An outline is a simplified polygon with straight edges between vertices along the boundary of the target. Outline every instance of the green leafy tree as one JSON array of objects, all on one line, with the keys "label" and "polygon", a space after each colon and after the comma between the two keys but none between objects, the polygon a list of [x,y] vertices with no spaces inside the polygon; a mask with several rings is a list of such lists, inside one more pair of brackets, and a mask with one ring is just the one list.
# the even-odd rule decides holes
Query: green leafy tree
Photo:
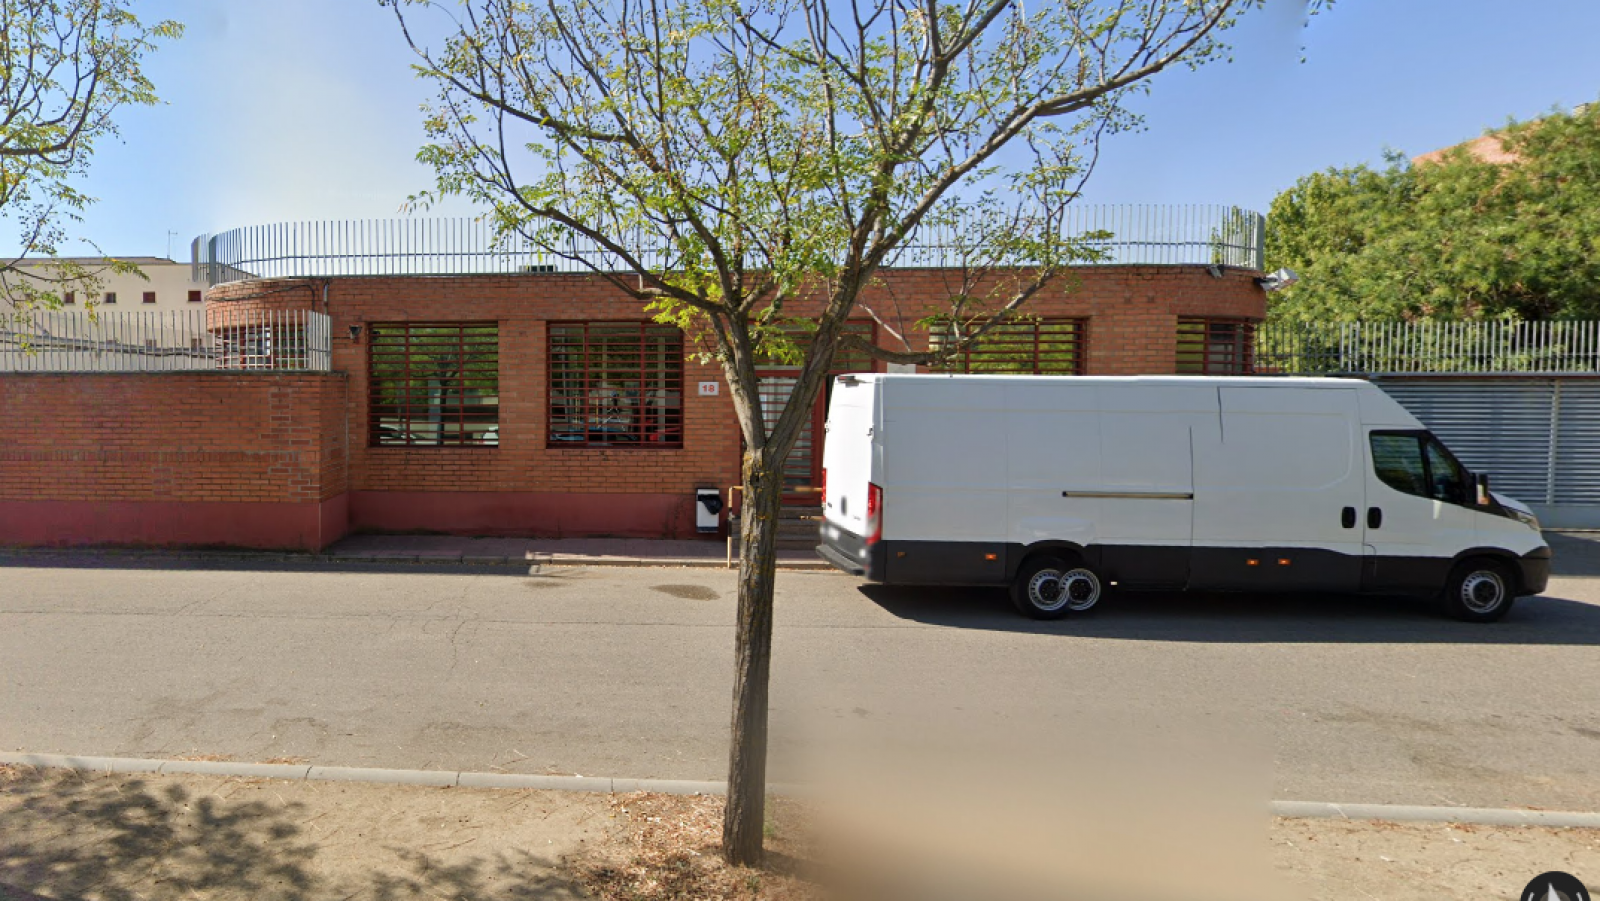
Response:
[{"label": "green leafy tree", "polygon": [[1294,268],[1302,280],[1272,297],[1272,317],[1290,320],[1520,318],[1533,320],[1600,317],[1600,104],[1491,131],[1512,159],[1486,162],[1464,146],[1447,151],[1440,160],[1413,164],[1392,153],[1385,167],[1333,169],[1304,177],[1272,201],[1267,242],[1268,266]]},{"label": "green leafy tree", "polygon": [[[23,265],[23,258],[54,258],[91,199],[73,185],[86,171],[97,141],[118,134],[112,114],[125,105],[152,105],[158,102],[153,85],[142,72],[142,61],[161,41],[181,37],[182,26],[172,20],[145,26],[133,13],[134,0],[0,0],[0,173],[0,218],[17,228],[16,254],[0,261],[0,321],[25,325],[34,310],[59,307],[63,290],[74,289],[93,294],[104,271],[61,259],[48,265]],[[138,272],[130,263],[112,262],[111,271]]]},{"label": "green leafy tree", "polygon": [[[502,232],[590,270],[664,321],[698,337],[723,368],[744,440],[741,556],[728,794],[723,842],[729,862],[749,865],[761,859],[776,531],[785,459],[810,416],[836,354],[845,349],[903,363],[934,361],[905,338],[911,326],[944,323],[940,354],[960,353],[1040,292],[1055,289],[1065,266],[1091,256],[1081,236],[1064,233],[1063,214],[1087,175],[1101,135],[1135,122],[1123,103],[1158,71],[1218,57],[1220,32],[1256,0],[1055,0],[1047,3],[778,0],[551,0],[382,0],[393,6],[423,75],[439,88],[425,119],[431,141],[419,154],[437,173],[437,193],[465,195],[486,206]],[[882,268],[937,264],[948,274],[948,288],[935,296],[890,299],[869,292]],[[776,358],[794,366],[794,392],[775,417],[759,403],[757,365]],[[852,313],[872,316],[903,349],[873,348],[845,324]]]}]

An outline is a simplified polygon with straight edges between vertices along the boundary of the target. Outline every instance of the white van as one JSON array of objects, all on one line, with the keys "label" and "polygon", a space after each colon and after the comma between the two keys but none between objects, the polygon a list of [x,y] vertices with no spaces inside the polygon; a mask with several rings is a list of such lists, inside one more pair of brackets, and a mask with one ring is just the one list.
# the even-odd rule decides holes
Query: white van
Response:
[{"label": "white van", "polygon": [[1087,612],[1108,589],[1288,590],[1438,595],[1453,615],[1472,621],[1496,621],[1517,597],[1545,590],[1552,555],[1526,505],[1488,490],[1487,477],[1473,475],[1407,411],[1371,383],[1348,379],[1160,377],[1061,377],[870,374],[837,377],[831,393],[824,451],[824,514],[818,553],[838,567],[874,582],[910,585],[1009,585],[1018,610],[1037,619]]}]

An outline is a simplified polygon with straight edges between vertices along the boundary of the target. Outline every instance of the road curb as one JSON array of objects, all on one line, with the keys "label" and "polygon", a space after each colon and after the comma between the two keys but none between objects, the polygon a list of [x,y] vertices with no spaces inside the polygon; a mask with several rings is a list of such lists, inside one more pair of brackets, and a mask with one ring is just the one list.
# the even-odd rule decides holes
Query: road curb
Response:
[{"label": "road curb", "polygon": [[1315,802],[1275,801],[1271,805],[1271,813],[1276,816],[1291,818],[1374,820],[1397,822],[1452,823],[1491,826],[1538,826],[1543,827],[1600,829],[1600,813],[1522,809],[1451,807],[1367,804],[1339,804]]},{"label": "road curb", "polygon": [[[614,793],[649,792],[678,795],[722,795],[726,791],[724,782],[706,781],[344,767],[248,763],[225,761],[194,761],[7,752],[0,752],[0,764],[93,772],[150,775],[187,774],[308,781],[359,782],[395,785]],[[1287,801],[1271,801],[1269,814],[1284,818],[1468,824],[1473,825],[1600,829],[1600,813],[1527,809],[1484,808]],[[786,795],[804,792],[802,786],[770,785],[772,792]]]},{"label": "road curb", "polygon": [[724,783],[675,780],[469,772],[250,763],[226,761],[169,760],[12,752],[0,752],[0,763],[44,769],[69,769],[88,772],[151,775],[179,774],[247,778],[265,778],[298,781],[360,782],[407,786],[509,789],[530,789],[579,792],[649,792],[680,795],[721,794],[725,791]]}]

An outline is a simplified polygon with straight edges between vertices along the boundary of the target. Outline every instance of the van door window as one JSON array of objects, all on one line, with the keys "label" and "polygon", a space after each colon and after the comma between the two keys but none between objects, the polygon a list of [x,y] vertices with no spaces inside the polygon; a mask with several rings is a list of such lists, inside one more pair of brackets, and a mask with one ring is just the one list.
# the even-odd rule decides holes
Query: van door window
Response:
[{"label": "van door window", "polygon": [[1393,488],[1404,493],[1457,505],[1470,506],[1473,493],[1469,473],[1438,440],[1426,432],[1375,432],[1370,435],[1374,472],[1381,481]]},{"label": "van door window", "polygon": [[1404,493],[1422,497],[1430,497],[1426,465],[1422,451],[1421,435],[1414,433],[1383,433],[1373,432],[1370,437],[1374,470],[1378,478],[1391,487]]},{"label": "van door window", "polygon": [[1435,499],[1458,505],[1468,505],[1472,494],[1467,473],[1460,464],[1436,438],[1428,437],[1425,447],[1425,460],[1432,490],[1431,496]]}]

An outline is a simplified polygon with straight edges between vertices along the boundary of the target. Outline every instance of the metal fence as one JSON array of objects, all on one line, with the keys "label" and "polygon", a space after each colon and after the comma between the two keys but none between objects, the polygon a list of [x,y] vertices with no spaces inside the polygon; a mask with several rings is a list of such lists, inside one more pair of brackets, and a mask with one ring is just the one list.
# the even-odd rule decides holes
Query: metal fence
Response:
[{"label": "metal fence", "polygon": [[0,372],[126,372],[230,370],[292,370],[325,372],[331,370],[331,329],[328,315],[309,311],[211,310],[116,312],[59,311],[33,312],[24,322],[0,325]]},{"label": "metal fence", "polygon": [[1255,369],[1260,374],[1308,375],[1493,374],[1551,374],[1600,372],[1600,321],[1525,321],[1434,322],[1264,323],[1256,331]]},{"label": "metal fence", "polygon": [[[500,235],[487,219],[405,219],[283,223],[248,227],[197,237],[191,245],[194,279],[211,285],[252,278],[406,275],[504,274],[624,269],[619,258],[589,240],[572,233],[555,248],[537,246],[522,235]],[[1200,264],[1262,269],[1265,218],[1258,213],[1226,205],[1087,205],[1069,207],[1060,227],[1065,236],[1105,233],[1084,243],[1101,264]],[[891,260],[895,267],[949,267],[971,257],[972,249],[958,224],[920,229]],[[641,236],[621,236],[620,242],[649,267],[669,266],[666,254]]]}]

